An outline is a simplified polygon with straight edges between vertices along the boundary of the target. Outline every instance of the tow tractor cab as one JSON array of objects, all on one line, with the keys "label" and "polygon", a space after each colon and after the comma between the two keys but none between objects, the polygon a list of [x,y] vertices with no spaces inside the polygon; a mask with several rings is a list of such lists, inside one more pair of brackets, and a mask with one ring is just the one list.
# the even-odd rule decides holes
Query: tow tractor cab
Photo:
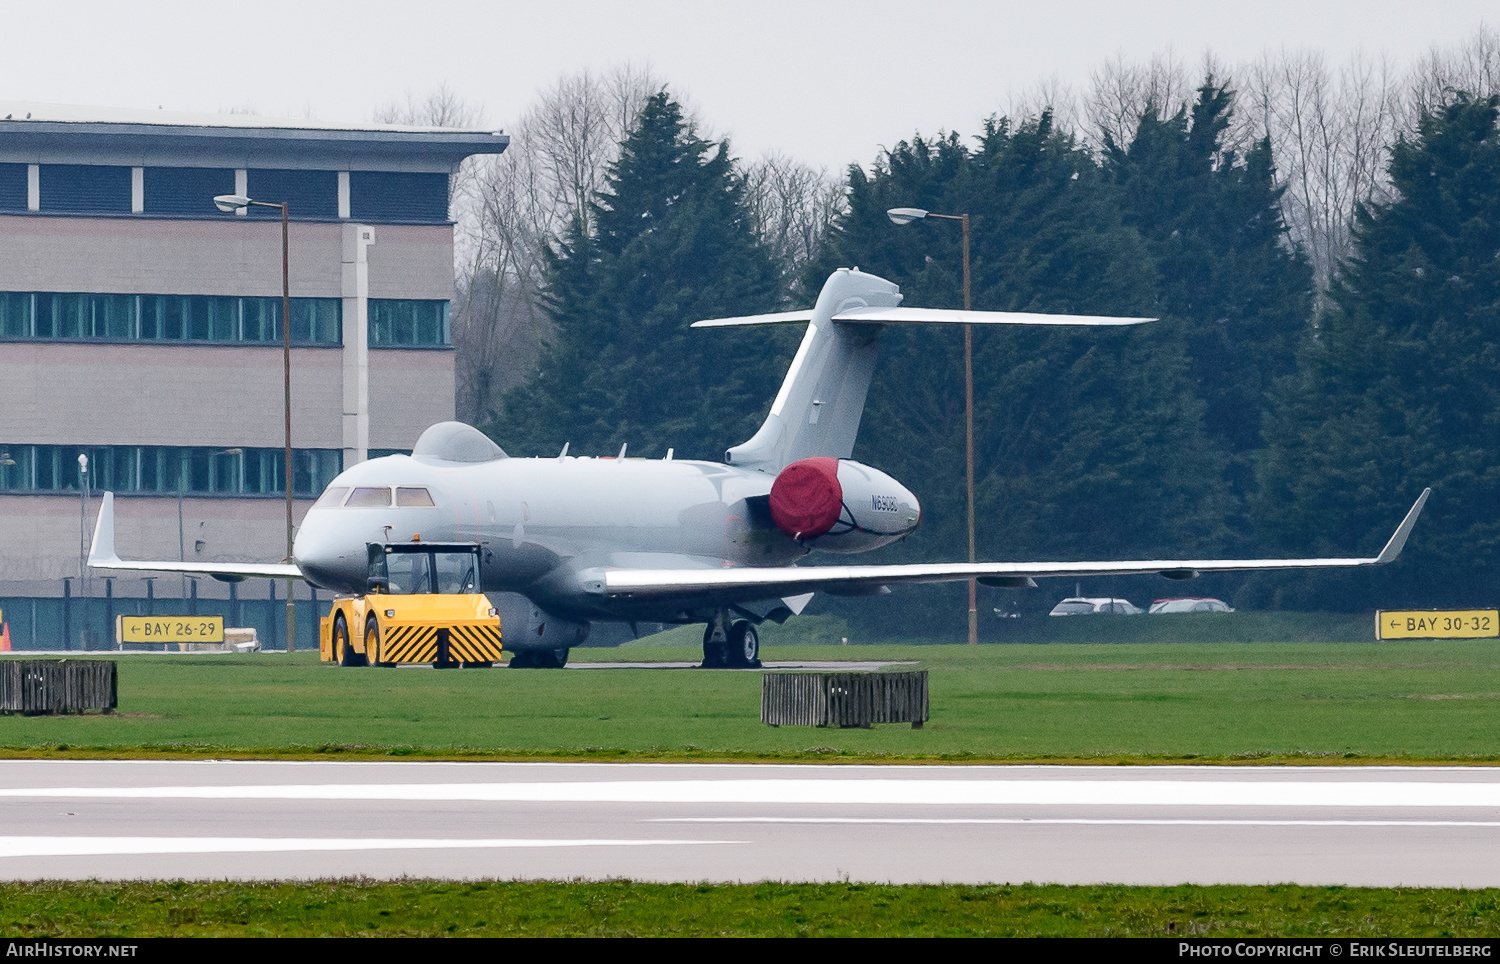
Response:
[{"label": "tow tractor cab", "polygon": [[500,618],[480,588],[481,548],[475,543],[427,543],[416,541],[398,544],[367,543],[368,573],[366,595],[335,597],[330,614],[320,622],[320,659],[346,666],[370,665],[393,666],[402,663],[431,663],[438,667],[489,667],[500,660],[502,647]]}]

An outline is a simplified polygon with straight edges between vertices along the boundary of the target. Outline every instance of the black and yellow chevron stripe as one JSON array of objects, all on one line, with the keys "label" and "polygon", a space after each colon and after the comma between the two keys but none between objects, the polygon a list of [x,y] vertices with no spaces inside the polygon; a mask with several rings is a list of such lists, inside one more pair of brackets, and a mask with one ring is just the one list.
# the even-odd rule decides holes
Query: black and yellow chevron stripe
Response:
[{"label": "black and yellow chevron stripe", "polygon": [[452,627],[450,633],[450,659],[461,662],[495,662],[501,658],[502,644],[502,634],[499,626],[472,625]]},{"label": "black and yellow chevron stripe", "polygon": [[[381,663],[415,663],[434,662],[438,660],[438,626],[383,626],[378,658]],[[495,662],[501,658],[502,642],[501,631],[499,626],[451,626],[449,634],[449,660],[456,662]]]},{"label": "black and yellow chevron stripe", "polygon": [[437,628],[430,626],[396,626],[382,628],[382,637],[379,648],[379,661],[384,662],[407,663],[434,662],[437,657]]}]

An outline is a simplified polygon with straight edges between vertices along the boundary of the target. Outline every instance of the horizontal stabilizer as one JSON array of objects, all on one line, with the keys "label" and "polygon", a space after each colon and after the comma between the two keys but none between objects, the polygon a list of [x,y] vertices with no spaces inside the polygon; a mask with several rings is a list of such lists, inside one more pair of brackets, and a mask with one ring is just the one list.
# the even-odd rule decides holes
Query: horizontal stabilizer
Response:
[{"label": "horizontal stabilizer", "polygon": [[806,566],[660,570],[606,569],[602,589],[606,595],[676,597],[687,599],[708,593],[715,598],[749,599],[779,597],[815,591],[847,595],[876,590],[882,586],[963,581],[973,578],[988,584],[1021,584],[1032,578],[1156,574],[1172,579],[1183,579],[1210,572],[1344,568],[1384,565],[1397,559],[1431,491],[1426,488],[1409,511],[1380,554],[1376,557],[1218,560],[1160,560],[1061,562],[913,564],[878,566]]},{"label": "horizontal stabilizer", "polygon": [[223,581],[237,582],[247,578],[304,578],[297,566],[284,563],[209,563],[178,561],[124,561],[117,556],[114,543],[113,492],[105,492],[103,498],[88,558],[88,565],[92,568],[127,571],[156,572],[169,572],[208,576]]},{"label": "horizontal stabilizer", "polygon": [[897,307],[891,308],[863,307],[841,311],[833,316],[834,322],[851,323],[905,324],[958,324],[1056,326],[1116,326],[1140,324],[1158,320],[1155,318],[1076,315],[1038,313]]},{"label": "horizontal stabilizer", "polygon": [[[1139,324],[1159,320],[1155,318],[1078,315],[895,307],[857,307],[841,311],[831,316],[834,322],[868,324],[958,324],[1056,326],[1118,326]],[[810,321],[813,313],[811,309],[778,313],[713,319],[694,322],[691,327],[700,328],[785,324]]]},{"label": "horizontal stabilizer", "polygon": [[702,328],[764,325],[785,324],[810,321],[813,316],[813,308],[794,311],[756,315],[731,317],[703,320],[692,323],[691,328]]}]

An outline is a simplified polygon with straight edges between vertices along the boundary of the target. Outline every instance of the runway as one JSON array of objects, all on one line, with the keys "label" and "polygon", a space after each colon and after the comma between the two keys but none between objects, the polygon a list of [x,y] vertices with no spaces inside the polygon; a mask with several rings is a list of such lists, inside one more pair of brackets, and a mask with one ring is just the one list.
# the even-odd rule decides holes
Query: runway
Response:
[{"label": "runway", "polygon": [[0,878],[311,878],[340,876],[714,881],[1027,882],[1155,884],[1197,883],[1280,883],[1404,886],[1500,886],[1500,768],[1016,767],[89,761],[0,761]]}]

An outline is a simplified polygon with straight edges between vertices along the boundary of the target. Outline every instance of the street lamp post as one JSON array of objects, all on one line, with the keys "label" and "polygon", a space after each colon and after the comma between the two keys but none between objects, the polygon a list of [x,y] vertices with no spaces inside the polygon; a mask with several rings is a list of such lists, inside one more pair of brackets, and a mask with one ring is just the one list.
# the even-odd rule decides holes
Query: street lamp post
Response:
[{"label": "street lamp post", "polygon": [[[974,487],[973,381],[972,368],[972,325],[965,323],[964,327],[964,365],[965,387],[967,518],[968,540],[968,562],[976,563]],[[933,218],[960,222],[962,231],[963,275],[963,306],[965,311],[971,310],[970,253],[970,223],[968,214],[952,215],[935,213],[916,208],[892,208],[887,213],[891,221],[898,225],[905,225],[917,220]],[[973,646],[978,644],[977,581],[971,577],[968,581],[968,643]]]},{"label": "street lamp post", "polygon": [[[284,465],[286,562],[293,562],[293,465],[291,425],[290,330],[289,263],[289,204],[258,201],[243,195],[230,195],[215,196],[214,204],[223,213],[237,213],[252,205],[280,209],[282,225],[282,269],[283,291],[282,322],[284,377]],[[289,653],[295,649],[296,626],[292,578],[288,577],[285,582],[286,614],[286,648]]]},{"label": "street lamp post", "polygon": [[88,575],[87,558],[88,535],[87,526],[87,507],[89,491],[88,465],[90,460],[86,454],[80,453],[77,458],[79,470],[79,487],[81,499],[80,522],[80,588],[86,598],[87,594],[87,579]]}]

